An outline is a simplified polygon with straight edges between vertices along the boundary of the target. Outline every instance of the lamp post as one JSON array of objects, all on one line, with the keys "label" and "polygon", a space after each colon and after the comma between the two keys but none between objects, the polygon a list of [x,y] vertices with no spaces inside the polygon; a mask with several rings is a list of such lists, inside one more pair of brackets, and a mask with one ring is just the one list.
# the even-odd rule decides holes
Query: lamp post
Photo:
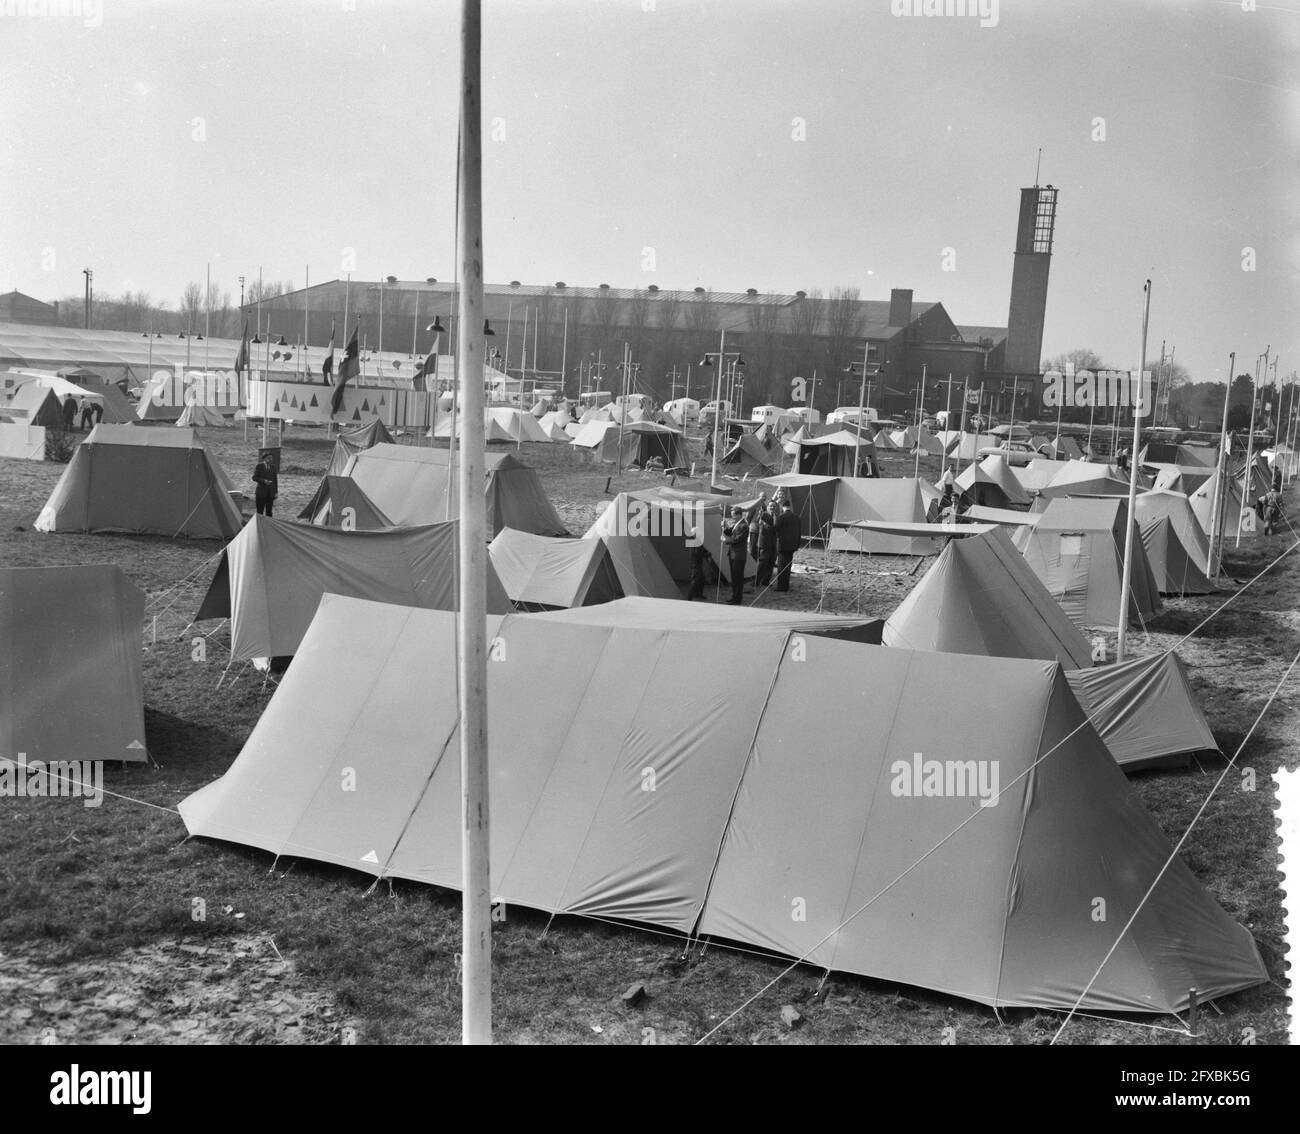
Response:
[{"label": "lamp post", "polygon": [[700,367],[712,367],[716,377],[714,406],[711,486],[716,488],[718,449],[718,426],[721,413],[723,373],[729,356],[741,360],[741,355],[739,351],[728,353],[725,348],[725,329],[720,332],[720,348],[718,352],[706,352],[699,363]]},{"label": "lamp post", "polygon": [[85,287],[85,301],[84,305],[85,329],[89,329],[91,321],[91,310],[93,291],[93,269],[86,268],[82,270],[86,278]]}]

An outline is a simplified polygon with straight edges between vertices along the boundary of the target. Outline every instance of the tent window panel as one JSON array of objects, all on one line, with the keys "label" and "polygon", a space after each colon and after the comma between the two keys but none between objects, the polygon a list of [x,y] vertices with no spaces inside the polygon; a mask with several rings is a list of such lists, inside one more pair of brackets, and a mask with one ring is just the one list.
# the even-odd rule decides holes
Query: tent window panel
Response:
[{"label": "tent window panel", "polygon": [[1062,557],[1080,557],[1083,553],[1084,533],[1061,533],[1059,552]]}]

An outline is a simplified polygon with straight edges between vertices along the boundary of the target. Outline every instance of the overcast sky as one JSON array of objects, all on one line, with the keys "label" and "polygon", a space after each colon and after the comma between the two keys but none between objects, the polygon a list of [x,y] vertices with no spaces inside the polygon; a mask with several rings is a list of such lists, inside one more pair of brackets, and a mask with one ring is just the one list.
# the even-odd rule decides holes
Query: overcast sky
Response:
[{"label": "overcast sky", "polygon": [[[1243,5],[1239,0],[1000,0],[989,17],[894,15],[904,0],[484,0],[485,251],[489,281],[772,291],[858,286],[864,298],[886,298],[894,286],[943,303],[957,323],[1005,325],[1018,197],[1043,147],[1041,182],[1061,189],[1044,353],[1091,346],[1111,365],[1133,365],[1139,349],[1143,279],[1153,278],[1152,352],[1167,338],[1196,378],[1221,379],[1233,349],[1242,371],[1270,344],[1284,374],[1300,367],[1300,0]],[[190,0],[159,3],[14,0],[0,17],[0,285],[50,299],[80,291],[89,265],[99,292],[142,289],[173,304],[211,261],[214,279],[238,298],[238,275],[319,282],[345,275],[351,249],[355,279],[453,277],[458,4],[433,0]]]}]

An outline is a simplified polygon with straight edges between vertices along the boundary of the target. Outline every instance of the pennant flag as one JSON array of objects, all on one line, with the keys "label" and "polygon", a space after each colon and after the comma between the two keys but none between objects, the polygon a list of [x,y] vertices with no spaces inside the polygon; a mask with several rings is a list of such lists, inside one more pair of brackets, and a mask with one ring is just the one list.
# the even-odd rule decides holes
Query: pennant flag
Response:
[{"label": "pennant flag", "polygon": [[236,358],[234,368],[237,382],[247,369],[249,361],[249,345],[247,320],[245,320],[240,348]]},{"label": "pennant flag", "polygon": [[330,385],[333,379],[334,355],[335,325],[332,320],[331,329],[331,335],[328,346],[328,352],[322,366],[322,374],[324,384]]},{"label": "pennant flag", "polygon": [[338,372],[337,380],[331,402],[331,413],[337,413],[342,405],[343,391],[349,381],[356,377],[359,372],[359,363],[358,327],[354,331],[347,344],[344,358]]}]

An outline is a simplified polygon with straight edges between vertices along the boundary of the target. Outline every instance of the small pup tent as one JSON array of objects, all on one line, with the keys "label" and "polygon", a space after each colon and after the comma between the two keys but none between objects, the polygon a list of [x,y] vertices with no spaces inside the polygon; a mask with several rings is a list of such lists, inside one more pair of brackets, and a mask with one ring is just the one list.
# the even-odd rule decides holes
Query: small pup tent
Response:
[{"label": "small pup tent", "polygon": [[350,458],[355,454],[382,443],[393,444],[393,438],[381,419],[375,418],[366,424],[351,430],[342,431],[336,438],[330,465],[327,470],[327,474],[342,475]]},{"label": "small pup tent", "polygon": [[37,531],[115,531],[228,540],[240,531],[243,519],[232,497],[238,495],[225,472],[190,429],[164,430],[100,424],[78,448],[34,525]]},{"label": "small pup tent", "polygon": [[1135,511],[1140,527],[1143,545],[1160,593],[1174,595],[1209,594],[1215,589],[1205,573],[1209,555],[1208,540],[1200,529],[1187,498],[1181,494],[1159,491],[1141,494],[1137,497]]},{"label": "small pup tent", "polygon": [[[448,516],[457,514],[456,501],[451,497],[450,450],[380,443],[352,455],[342,475],[352,479],[372,505],[395,526],[420,526],[444,522]],[[550,502],[535,471],[508,453],[486,452],[486,491],[489,527],[493,536],[506,527],[543,535],[567,535],[564,524]],[[313,522],[320,522],[325,500],[314,498]]]},{"label": "small pup tent", "polygon": [[[257,515],[227,547],[194,621],[229,617],[231,624],[231,660],[294,656],[325,592],[411,607],[450,610],[456,609],[457,522],[387,531],[345,531],[299,524]],[[487,611],[502,614],[511,608],[494,568],[487,564]]]},{"label": "small pup tent", "polygon": [[[1126,500],[1111,498],[1068,498],[1051,500],[1036,526],[1021,529],[1018,543],[1028,564],[1075,624],[1084,629],[1113,627],[1119,619],[1125,532],[1127,521]],[[1130,621],[1138,622],[1150,618],[1161,609],[1157,586],[1138,531],[1134,530],[1131,583],[1127,604]]]},{"label": "small pup tent", "polygon": [[115,565],[72,565],[28,568],[0,568],[0,759],[38,761],[104,760],[145,761],[143,709],[142,642],[145,596]]},{"label": "small pup tent", "polygon": [[752,432],[741,435],[727,451],[719,457],[719,469],[735,476],[763,476],[779,471],[784,455],[782,447],[777,441],[771,439],[767,448]]},{"label": "small pup tent", "polygon": [[202,426],[226,428],[230,425],[219,411],[211,407],[195,403],[187,404],[175,424],[179,427],[197,427]]},{"label": "small pup tent", "polygon": [[[677,934],[706,935],[803,959],[817,967],[925,988],[988,1005],[1166,1013],[1184,1010],[1190,987],[1209,1000],[1269,979],[1250,933],[1224,913],[1179,857],[1091,727],[1055,662],[917,654],[848,642],[776,628],[746,632],[572,624],[572,612],[488,619],[505,652],[488,669],[493,894],[505,902],[550,912],[651,924]],[[454,615],[326,595],[289,671],[228,772],[179,804],[188,832],[369,873],[457,889],[462,877]],[[1105,922],[1086,916],[1097,893],[1108,896]],[[358,792],[337,791],[343,768],[355,770]],[[791,896],[802,897],[806,920],[791,918]],[[645,768],[654,769],[656,791],[644,791]]]},{"label": "small pup tent", "polygon": [[1003,457],[990,454],[978,463],[970,465],[954,479],[954,489],[968,497],[974,505],[996,508],[1006,508],[1030,503],[1029,495],[1012,472],[1011,467]]},{"label": "small pup tent", "polygon": [[1175,653],[1169,652],[1066,673],[1068,684],[1119,765],[1129,771],[1156,767],[1185,765],[1192,754],[1220,750],[1192,690],[1183,664]]},{"label": "small pup tent", "polygon": [[680,591],[649,540],[615,536],[595,539],[556,539],[505,529],[495,537],[489,548],[491,561],[510,601],[526,609],[566,608],[605,603],[630,595],[664,599],[679,599]]},{"label": "small pup tent", "polygon": [[1055,660],[1069,669],[1091,666],[1091,644],[1065,614],[1002,530],[994,529],[976,536],[950,540],[929,570],[886,621],[882,640],[885,645],[933,652]]}]

